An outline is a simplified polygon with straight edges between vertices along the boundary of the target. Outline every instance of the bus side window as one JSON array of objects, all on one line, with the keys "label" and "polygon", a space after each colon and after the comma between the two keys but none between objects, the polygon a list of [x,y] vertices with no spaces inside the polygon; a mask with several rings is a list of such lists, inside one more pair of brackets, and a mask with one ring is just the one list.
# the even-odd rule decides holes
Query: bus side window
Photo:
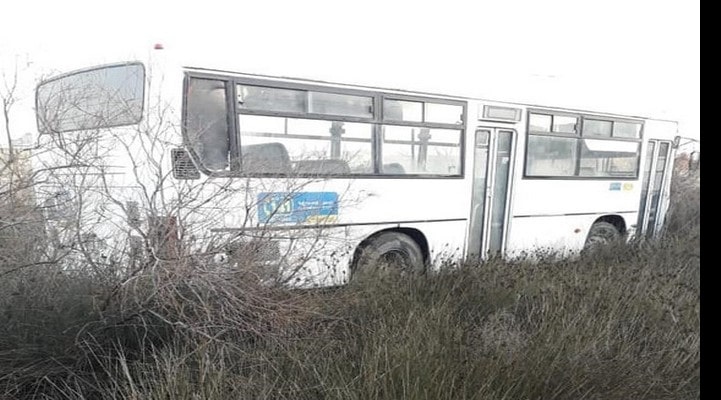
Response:
[{"label": "bus side window", "polygon": [[226,170],[229,165],[230,144],[228,130],[225,82],[217,80],[201,79],[191,79],[188,87],[186,117],[185,123],[187,136],[191,146],[199,157],[203,166],[214,171]]}]

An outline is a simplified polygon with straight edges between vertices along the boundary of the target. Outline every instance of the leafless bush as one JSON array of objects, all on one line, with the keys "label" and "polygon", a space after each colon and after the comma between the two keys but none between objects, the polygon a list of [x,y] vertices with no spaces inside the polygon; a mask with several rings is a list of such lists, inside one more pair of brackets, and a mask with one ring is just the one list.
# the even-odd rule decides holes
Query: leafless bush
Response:
[{"label": "leafless bush", "polygon": [[667,235],[691,235],[699,233],[700,221],[700,169],[683,173],[675,172],[671,186],[671,201],[666,220],[666,225],[665,230]]},{"label": "leafless bush", "polygon": [[[315,313],[315,306],[279,288],[300,273],[305,260],[313,256],[325,235],[322,229],[307,229],[302,251],[290,248],[281,257],[294,257],[289,269],[279,276],[260,250],[272,236],[250,217],[259,200],[243,194],[255,189],[293,195],[314,179],[288,179],[276,186],[251,187],[251,179],[176,181],[169,163],[170,149],[180,146],[179,126],[171,116],[175,111],[164,99],[147,96],[149,114],[140,123],[127,128],[42,131],[36,147],[22,149],[14,148],[8,131],[9,150],[0,154],[0,349],[0,395],[22,398],[35,396],[82,397],[109,371],[122,371],[123,365],[161,356],[156,351],[173,353],[172,346],[192,348],[204,342],[209,348],[228,349],[281,339],[302,329],[303,323]],[[221,235],[208,235],[225,216],[229,203],[244,217],[237,228],[254,225],[253,235],[243,235],[241,230]],[[55,116],[87,93],[63,92],[61,100],[44,99],[56,107],[52,113],[41,115],[41,126],[63,126],[43,119],[46,115]],[[4,117],[9,119],[13,92],[2,92]],[[216,251],[233,258],[218,264]]]}]

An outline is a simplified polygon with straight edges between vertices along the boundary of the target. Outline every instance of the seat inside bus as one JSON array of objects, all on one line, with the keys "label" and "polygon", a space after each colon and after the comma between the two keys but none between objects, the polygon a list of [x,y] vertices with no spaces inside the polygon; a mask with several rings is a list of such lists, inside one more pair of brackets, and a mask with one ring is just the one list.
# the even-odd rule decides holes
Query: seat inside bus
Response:
[{"label": "seat inside bus", "polygon": [[383,171],[381,171],[385,174],[397,175],[401,175],[406,174],[404,167],[399,163],[391,163],[387,164],[383,164]]},{"label": "seat inside bus", "polygon": [[288,152],[285,146],[280,143],[269,143],[241,146],[242,166],[244,172],[267,173],[291,173],[291,164]]}]

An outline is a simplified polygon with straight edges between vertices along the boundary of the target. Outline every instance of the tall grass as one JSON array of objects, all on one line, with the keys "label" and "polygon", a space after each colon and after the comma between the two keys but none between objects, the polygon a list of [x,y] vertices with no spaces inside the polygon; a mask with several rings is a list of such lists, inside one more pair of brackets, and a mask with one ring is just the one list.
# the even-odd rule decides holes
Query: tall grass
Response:
[{"label": "tall grass", "polygon": [[98,275],[32,270],[5,276],[0,283],[0,399],[233,399],[237,398],[270,399],[684,399],[700,397],[700,234],[700,207],[695,186],[675,196],[663,241],[636,243],[560,261],[544,256],[540,262],[490,260],[482,264],[467,263],[434,275],[364,277],[343,288],[318,291],[287,291],[256,285],[245,275],[200,264],[160,266],[120,285]]}]

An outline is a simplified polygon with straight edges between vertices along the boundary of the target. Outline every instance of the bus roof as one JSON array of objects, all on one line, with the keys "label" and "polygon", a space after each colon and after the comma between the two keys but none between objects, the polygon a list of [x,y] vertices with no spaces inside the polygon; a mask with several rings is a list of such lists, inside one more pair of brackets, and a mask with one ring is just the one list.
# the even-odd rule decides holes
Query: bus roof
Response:
[{"label": "bus roof", "polygon": [[507,101],[476,97],[463,96],[421,91],[417,91],[356,84],[343,83],[312,79],[283,76],[276,76],[261,74],[252,74],[219,69],[215,69],[202,67],[184,66],[184,70],[197,73],[238,77],[262,80],[269,80],[327,86],[342,88],[361,90],[375,90],[390,93],[421,96],[430,96],[448,99],[472,101],[489,102],[520,107],[572,113],[592,114],[598,116],[663,121],[663,122],[678,123],[677,121],[640,115],[613,113],[596,110],[581,109]]}]

